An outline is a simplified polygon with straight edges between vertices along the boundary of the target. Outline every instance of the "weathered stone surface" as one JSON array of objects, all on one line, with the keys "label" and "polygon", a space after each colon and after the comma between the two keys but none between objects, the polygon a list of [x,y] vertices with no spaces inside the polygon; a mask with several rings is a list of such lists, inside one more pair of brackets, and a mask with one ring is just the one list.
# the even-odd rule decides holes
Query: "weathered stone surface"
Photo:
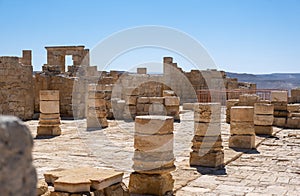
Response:
[{"label": "weathered stone surface", "polygon": [[174,181],[171,174],[142,174],[135,172],[130,175],[129,188],[129,190],[131,194],[150,195],[155,195],[162,196],[166,194],[168,192],[172,192],[173,188]]},{"label": "weathered stone surface", "polygon": [[149,97],[149,102],[152,103],[157,103],[164,104],[164,97]]},{"label": "weathered stone surface", "polygon": [[40,113],[40,119],[48,120],[51,119],[60,119],[60,114],[58,113],[48,114]]},{"label": "weathered stone surface", "polygon": [[183,103],[183,110],[192,110],[193,112],[195,104],[196,103]]},{"label": "weathered stone surface", "polygon": [[270,126],[262,126],[256,125],[254,126],[255,132],[255,134],[260,135],[272,135],[273,131],[273,129],[272,125]]},{"label": "weathered stone surface", "polygon": [[274,117],[273,125],[276,126],[281,127],[285,127],[286,123],[286,118],[284,117]]},{"label": "weathered stone surface", "polygon": [[38,126],[37,129],[37,135],[40,136],[57,136],[61,135],[61,127],[60,129],[59,125],[41,125],[43,126]]},{"label": "weathered stone surface", "polygon": [[292,112],[300,112],[300,104],[288,104],[287,107],[287,111]]},{"label": "weathered stone surface", "polygon": [[137,103],[137,96],[135,96],[127,95],[125,99],[127,105],[136,105]]},{"label": "weathered stone surface", "polygon": [[180,98],[179,97],[169,96],[170,97],[165,97],[165,106],[179,106],[180,104]]},{"label": "weathered stone surface", "polygon": [[55,113],[59,113],[59,101],[40,101],[40,112],[42,113],[51,114]]},{"label": "weathered stone surface", "polygon": [[138,97],[137,99],[137,103],[150,103],[150,101],[149,97]]},{"label": "weathered stone surface", "polygon": [[199,149],[205,148],[212,149],[218,149],[222,148],[222,141],[221,136],[204,136],[206,137],[200,136],[194,136],[192,140],[192,148],[195,152],[196,151]]},{"label": "weathered stone surface", "polygon": [[287,102],[288,100],[288,92],[286,91],[271,91],[271,101],[274,102],[272,101],[279,102]]},{"label": "weathered stone surface", "polygon": [[135,134],[134,139],[134,148],[143,151],[148,151],[160,149],[164,149],[165,151],[172,150],[173,148],[173,144],[174,140],[173,138],[173,134],[155,135],[149,135]]},{"label": "weathered stone surface", "polygon": [[176,96],[174,91],[170,90],[163,90],[163,97],[174,96]]},{"label": "weathered stone surface", "polygon": [[254,114],[260,114],[269,115],[267,114],[273,115],[274,109],[274,105],[270,104],[260,103],[255,103],[254,108]]},{"label": "weathered stone surface", "polygon": [[41,90],[40,93],[40,101],[59,101],[59,91],[57,90]]},{"label": "weathered stone surface", "polygon": [[251,149],[255,148],[255,135],[231,135],[229,139],[229,147],[232,148],[236,148]]},{"label": "weathered stone surface", "polygon": [[290,128],[299,129],[300,127],[300,117],[292,117],[288,118],[286,123],[286,127]]},{"label": "weathered stone surface", "polygon": [[64,170],[64,169],[50,171],[45,173],[44,176],[47,183],[54,184],[55,191],[68,192],[72,193],[81,192],[89,192],[91,188],[98,190],[100,190],[122,181],[123,173],[121,172],[116,172],[115,170],[109,169],[91,168],[85,167],[87,168],[77,168]]},{"label": "weathered stone surface", "polygon": [[135,131],[136,133],[145,134],[151,134],[149,135],[156,134],[167,134],[172,133],[174,128],[173,125],[173,118],[168,116],[161,116],[152,115],[148,116],[137,116],[135,119]]},{"label": "weathered stone surface", "polygon": [[233,135],[248,134],[252,135],[255,134],[254,125],[254,123],[252,122],[231,122],[230,125],[230,134]]},{"label": "weathered stone surface", "polygon": [[45,196],[46,192],[47,193],[48,191],[50,196],[50,192],[48,190],[48,184],[44,181],[46,180],[41,179],[40,181],[39,179],[37,184],[36,191],[36,195],[39,196]]},{"label": "weathered stone surface", "polygon": [[35,169],[32,164],[32,156],[33,140],[30,132],[26,126],[18,118],[11,116],[0,116],[0,185],[1,195],[26,196],[31,196],[36,195],[36,186],[37,182],[36,173]]},{"label": "weathered stone surface", "polygon": [[254,106],[254,104],[260,100],[260,97],[258,95],[254,94],[242,94],[244,95],[240,95],[239,98],[239,105],[242,106]]},{"label": "weathered stone surface", "polygon": [[272,125],[274,120],[274,116],[272,115],[260,115],[256,114],[255,116],[254,114],[254,124],[257,125],[267,126],[268,125]]},{"label": "weathered stone surface", "polygon": [[231,108],[231,122],[252,122],[253,120],[254,112],[254,108],[251,106],[235,106]]},{"label": "weathered stone surface", "polygon": [[287,117],[288,115],[288,111],[284,110],[275,110],[273,115],[275,116],[273,117]]},{"label": "weathered stone surface", "polygon": [[141,173],[156,174],[170,173],[170,172],[175,170],[175,166],[174,165],[175,159],[166,160],[150,161],[146,161],[137,159],[133,159],[134,163],[133,165],[133,169],[137,172]]},{"label": "weathered stone surface", "polygon": [[194,122],[194,135],[201,136],[217,136],[221,134],[221,123],[202,123]]},{"label": "weathered stone surface", "polygon": [[281,111],[286,111],[287,109],[287,102],[272,102],[272,103],[274,106],[274,111],[278,110]]},{"label": "weathered stone surface", "polygon": [[193,166],[211,167],[220,167],[224,165],[224,152],[222,151],[218,151],[216,152],[211,152],[203,155],[196,152],[191,152],[190,155],[190,165]]}]

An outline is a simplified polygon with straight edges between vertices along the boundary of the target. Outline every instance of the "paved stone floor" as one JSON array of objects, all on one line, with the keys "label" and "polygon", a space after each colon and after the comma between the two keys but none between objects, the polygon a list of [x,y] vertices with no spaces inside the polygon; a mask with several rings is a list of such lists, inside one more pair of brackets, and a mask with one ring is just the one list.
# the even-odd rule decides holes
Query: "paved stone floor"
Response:
[{"label": "paved stone floor", "polygon": [[[222,136],[225,155],[226,167],[222,170],[211,170],[204,168],[191,168],[188,163],[191,146],[191,140],[193,136],[193,113],[186,111],[181,116],[181,123],[175,123],[174,154],[176,158],[176,162],[177,170],[172,173],[175,180],[174,190],[176,195],[291,195],[300,195],[300,130],[294,130],[274,128],[276,135],[270,138],[260,137],[256,136],[256,141],[257,149],[252,151],[238,152],[228,148],[229,129],[229,125],[225,123],[225,115],[223,115],[222,122]],[[71,168],[83,166],[112,168],[125,173],[124,180],[125,184],[128,184],[132,163],[133,152],[134,152],[133,144],[134,122],[127,123],[123,121],[109,121],[109,128],[101,130],[90,131],[86,131],[85,126],[85,120],[63,120],[61,125],[62,131],[62,135],[58,137],[48,138],[38,138],[34,139],[34,148],[33,152],[34,164],[37,169],[39,179],[43,177],[43,172],[58,168]],[[33,137],[35,137],[38,121],[27,121],[26,123],[32,132]]]}]

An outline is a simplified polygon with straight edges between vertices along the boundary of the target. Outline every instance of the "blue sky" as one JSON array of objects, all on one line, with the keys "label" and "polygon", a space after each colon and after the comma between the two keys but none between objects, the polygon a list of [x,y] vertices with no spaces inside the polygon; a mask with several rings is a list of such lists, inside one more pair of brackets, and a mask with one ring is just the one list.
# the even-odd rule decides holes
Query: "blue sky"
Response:
[{"label": "blue sky", "polygon": [[[156,25],[165,26],[177,29],[186,33],[200,42],[213,58],[219,69],[235,72],[246,73],[275,73],[282,72],[291,73],[300,72],[300,1],[296,0],[193,0],[182,1],[168,0],[163,1],[155,0],[148,1],[144,0],[111,1],[53,0],[49,1],[19,0],[0,0],[0,22],[1,26],[0,51],[0,56],[20,56],[22,49],[33,49],[33,60],[34,70],[41,70],[41,66],[46,62],[46,51],[44,47],[50,45],[84,45],[92,50],[99,42],[114,33],[129,28],[144,25]],[[161,61],[162,55],[172,55],[172,53],[155,51],[145,55],[145,61]],[[126,70],[125,63],[132,63],[127,59],[123,61],[119,59],[120,66],[116,64],[114,68]],[[180,66],[185,67],[186,61],[175,57]]]}]

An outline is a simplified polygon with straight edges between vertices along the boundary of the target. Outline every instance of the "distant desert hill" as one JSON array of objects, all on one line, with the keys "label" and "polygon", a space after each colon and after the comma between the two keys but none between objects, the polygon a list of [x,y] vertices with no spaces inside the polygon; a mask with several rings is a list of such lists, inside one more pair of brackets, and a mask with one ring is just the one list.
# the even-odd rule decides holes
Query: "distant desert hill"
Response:
[{"label": "distant desert hill", "polygon": [[256,74],[236,73],[226,72],[227,77],[233,78],[237,78],[239,80],[237,81],[256,83],[258,89],[287,89],[289,90],[295,88],[299,88],[300,86],[300,73],[282,73],[262,74]]}]

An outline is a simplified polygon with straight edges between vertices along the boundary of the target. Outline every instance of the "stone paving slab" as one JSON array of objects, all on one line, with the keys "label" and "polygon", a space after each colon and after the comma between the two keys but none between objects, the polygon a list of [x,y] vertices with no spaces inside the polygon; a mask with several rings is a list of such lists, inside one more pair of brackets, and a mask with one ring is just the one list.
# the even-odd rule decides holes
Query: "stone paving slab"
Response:
[{"label": "stone paving slab", "polygon": [[[61,125],[62,135],[58,137],[43,138],[35,139],[33,152],[34,164],[37,169],[38,177],[42,178],[44,172],[59,168],[92,167],[107,168],[111,168],[117,171],[124,172],[124,181],[128,186],[129,174],[133,171],[131,168],[133,163],[132,159],[134,151],[133,145],[134,123],[121,121],[109,121],[109,127],[102,130],[86,131],[85,126],[85,120],[79,120],[71,121],[63,120]],[[236,163],[245,156],[252,157],[247,159],[250,163],[259,164],[255,168],[265,168],[266,171],[275,166],[268,161],[254,161],[257,151],[251,151],[246,154],[243,152],[238,152],[229,148],[228,149],[229,128],[230,125],[225,123],[225,110],[223,107],[222,124],[222,136],[225,155],[225,161],[227,165],[224,170],[212,170],[192,168],[189,165],[189,153],[191,150],[191,141],[194,133],[193,118],[193,112],[189,111],[181,114],[181,123],[174,123],[174,154],[176,158],[175,164],[178,169],[172,173],[175,180],[174,189],[178,195],[183,195],[187,190],[188,195],[199,194],[210,191],[216,194],[222,186],[214,188],[219,183],[213,184],[208,182],[206,186],[190,186],[191,183],[202,181],[196,179],[207,178],[220,178],[224,177],[223,185],[229,183],[236,184],[227,176],[233,172],[236,176],[236,172],[240,176],[244,175],[239,170],[237,165],[233,170],[231,164]],[[268,145],[272,149],[278,143],[268,144],[268,140],[273,140],[277,137],[269,138],[256,136],[256,145],[260,145],[257,152],[260,152],[260,147]],[[36,128],[39,121],[27,121],[26,123],[30,128],[34,138],[36,135]],[[281,129],[275,128],[274,131],[281,135]],[[299,150],[299,142],[294,148]],[[300,158],[299,154],[295,152],[294,156]],[[215,175],[204,175],[202,174],[212,173]],[[249,192],[256,191],[256,189],[247,191]],[[287,163],[289,162],[283,161],[279,163]],[[299,130],[292,130],[294,133]],[[251,183],[258,183],[255,180]],[[193,187],[190,191],[188,187]],[[292,182],[297,181],[293,178]],[[242,193],[243,188],[240,188]],[[227,175],[220,175],[225,173]]]}]

